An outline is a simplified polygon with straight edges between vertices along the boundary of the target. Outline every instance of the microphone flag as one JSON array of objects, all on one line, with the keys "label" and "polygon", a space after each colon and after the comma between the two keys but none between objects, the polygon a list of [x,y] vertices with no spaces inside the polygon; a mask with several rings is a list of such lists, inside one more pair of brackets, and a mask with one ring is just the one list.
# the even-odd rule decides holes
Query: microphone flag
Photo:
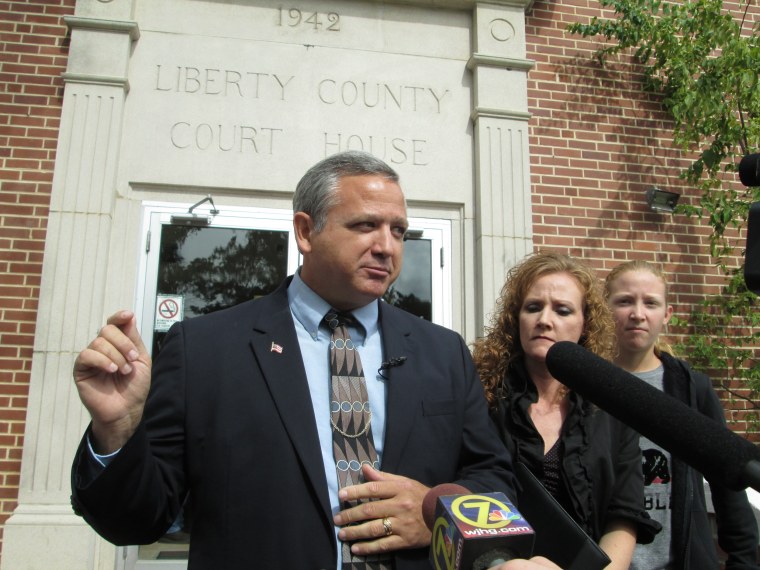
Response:
[{"label": "microphone flag", "polygon": [[534,539],[534,530],[503,493],[489,493],[439,496],[437,501],[431,541],[430,564],[436,570],[459,570],[484,569],[513,558],[529,558],[532,552]]}]

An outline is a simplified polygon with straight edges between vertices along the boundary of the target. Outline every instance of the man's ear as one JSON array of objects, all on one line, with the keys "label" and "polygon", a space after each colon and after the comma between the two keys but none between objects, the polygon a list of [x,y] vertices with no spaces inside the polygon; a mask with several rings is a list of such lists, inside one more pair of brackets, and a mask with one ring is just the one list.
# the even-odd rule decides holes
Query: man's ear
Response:
[{"label": "man's ear", "polygon": [[293,217],[293,221],[295,236],[299,252],[302,254],[311,252],[312,247],[311,240],[314,233],[312,218],[304,212],[296,212]]}]

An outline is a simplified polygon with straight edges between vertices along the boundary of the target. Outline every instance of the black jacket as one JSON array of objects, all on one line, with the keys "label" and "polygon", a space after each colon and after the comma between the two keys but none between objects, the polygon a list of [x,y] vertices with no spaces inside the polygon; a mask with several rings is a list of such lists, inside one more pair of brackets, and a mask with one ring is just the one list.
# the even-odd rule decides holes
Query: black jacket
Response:
[{"label": "black jacket", "polygon": [[[285,285],[269,296],[174,325],[154,365],[151,389],[141,426],[110,464],[92,481],[86,481],[87,448],[84,442],[77,453],[72,470],[73,506],[99,534],[115,544],[149,543],[158,539],[175,519],[187,491],[193,496],[194,515],[188,567],[197,570],[236,570],[244,568],[311,570],[335,568],[337,555],[332,512],[311,397]],[[384,354],[407,356],[403,365],[388,371],[387,418],[381,469],[418,480],[428,486],[454,481],[475,492],[500,491],[513,497],[511,462],[489,419],[485,398],[467,346],[459,335],[384,303],[379,304]],[[394,552],[395,570],[429,569],[428,547]]]},{"label": "black jacket", "polygon": [[[714,546],[713,533],[708,516],[702,475],[673,456],[671,460],[672,466],[672,531],[671,542],[677,568],[693,570],[714,570],[719,567],[718,555]],[[710,484],[712,499],[715,510],[719,545],[727,553],[726,570],[738,570],[757,569],[758,535],[757,523],[744,491],[736,492],[717,484]],[[707,376],[690,368],[686,362],[664,353],[660,355],[664,368],[663,385],[664,391],[705,415],[725,425],[724,411],[710,381]]]},{"label": "black jacket", "polygon": [[[644,509],[644,489],[638,433],[584,399],[578,393],[570,392],[570,406],[560,437],[562,447],[561,481],[565,498],[559,502],[591,538],[598,542],[610,521],[623,518],[637,525],[637,542],[649,544],[660,529],[659,523],[651,520]],[[499,398],[492,416],[500,433],[515,461],[521,461],[541,480],[543,475],[544,443],[528,414],[528,407],[538,399],[537,390],[522,364],[522,360],[511,365],[503,386],[503,396]]]}]

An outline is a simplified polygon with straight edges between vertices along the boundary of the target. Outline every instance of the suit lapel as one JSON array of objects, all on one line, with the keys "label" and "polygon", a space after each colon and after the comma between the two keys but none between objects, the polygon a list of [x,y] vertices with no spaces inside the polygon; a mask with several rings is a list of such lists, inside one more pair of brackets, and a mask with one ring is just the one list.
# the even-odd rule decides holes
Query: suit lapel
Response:
[{"label": "suit lapel", "polygon": [[388,472],[397,472],[406,443],[413,428],[413,423],[419,412],[418,408],[422,397],[420,382],[413,372],[418,366],[414,359],[420,354],[412,349],[414,341],[408,319],[399,318],[401,311],[380,301],[380,325],[382,333],[385,361],[405,355],[406,359],[402,365],[391,368],[385,371],[387,378],[387,398],[385,440],[381,469]]},{"label": "suit lapel", "polygon": [[261,310],[255,320],[250,344],[283,423],[326,515],[331,522],[332,518],[320,446],[309,389],[299,345],[287,299],[286,291],[289,280],[273,294],[260,300]]}]

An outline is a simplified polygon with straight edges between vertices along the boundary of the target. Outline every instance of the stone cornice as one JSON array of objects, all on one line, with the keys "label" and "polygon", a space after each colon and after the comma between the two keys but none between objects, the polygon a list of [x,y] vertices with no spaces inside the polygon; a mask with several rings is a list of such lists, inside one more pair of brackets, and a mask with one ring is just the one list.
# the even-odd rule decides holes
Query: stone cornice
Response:
[{"label": "stone cornice", "polygon": [[535,0],[489,0],[485,2],[480,2],[476,0],[375,0],[369,0],[378,3],[413,5],[424,7],[451,9],[473,9],[479,4],[489,4],[497,6],[508,6],[522,8],[527,14],[531,9]]},{"label": "stone cornice", "polygon": [[61,75],[65,83],[75,83],[101,85],[113,87],[121,87],[126,94],[129,90],[129,82],[126,78],[120,77],[113,77],[65,72]]},{"label": "stone cornice", "polygon": [[476,122],[480,118],[490,118],[509,119],[528,122],[532,114],[528,112],[517,111],[505,109],[501,109],[480,107],[476,107],[470,114],[470,118],[472,122]]},{"label": "stone cornice", "polygon": [[140,36],[139,25],[134,21],[124,21],[81,17],[77,16],[64,16],[64,21],[70,29],[83,29],[105,31],[109,31],[129,34],[131,40],[136,41]]},{"label": "stone cornice", "polygon": [[467,68],[471,70],[479,66],[505,68],[504,69],[530,71],[535,65],[535,60],[508,58],[473,53],[466,64]]}]

